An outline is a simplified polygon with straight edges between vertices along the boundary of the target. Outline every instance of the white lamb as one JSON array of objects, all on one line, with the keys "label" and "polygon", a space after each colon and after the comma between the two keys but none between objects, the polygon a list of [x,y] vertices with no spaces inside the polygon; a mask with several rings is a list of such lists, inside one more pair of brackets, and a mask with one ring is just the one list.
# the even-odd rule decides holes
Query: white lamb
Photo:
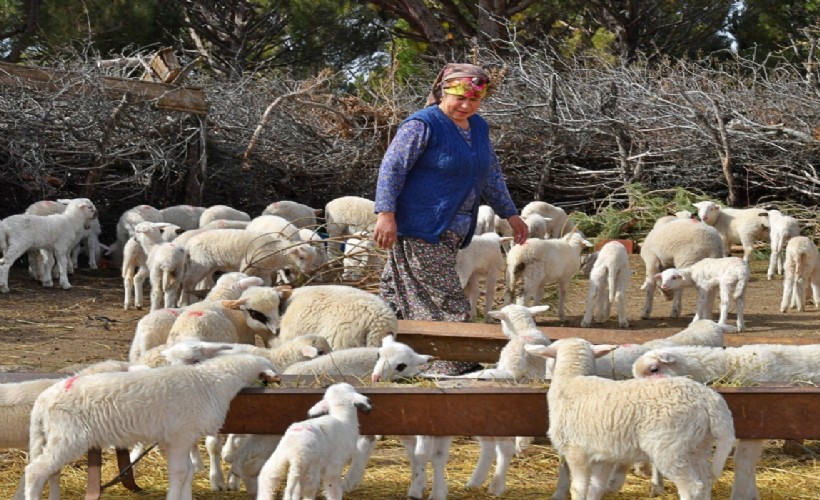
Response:
[{"label": "white lamb", "polygon": [[226,220],[245,221],[249,222],[251,219],[250,215],[242,211],[226,205],[214,205],[205,209],[199,219],[199,227],[203,227],[215,220]]},{"label": "white lamb", "polygon": [[522,218],[528,227],[529,238],[536,238],[545,239],[549,237],[548,224],[551,219],[546,218],[537,213],[533,212],[528,214],[525,218]]},{"label": "white lamb", "polygon": [[[645,264],[645,280],[641,288],[646,290],[645,304],[641,316],[642,320],[650,317],[653,305],[655,286],[654,275],[669,267],[685,268],[704,258],[718,258],[723,256],[723,246],[720,236],[715,228],[703,223],[693,220],[685,220],[681,219],[654,227],[648,234],[640,250],[640,255]],[[681,290],[676,290],[671,298],[673,302],[670,317],[675,318],[680,317],[682,298]]]},{"label": "white lamb", "polygon": [[14,262],[28,250],[34,248],[44,250],[46,261],[42,277],[42,285],[48,287],[53,286],[51,268],[55,258],[59,269],[59,284],[64,289],[71,289],[67,274],[69,250],[83,230],[90,228],[93,220],[97,218],[97,211],[93,203],[85,198],[78,198],[67,201],[65,213],[42,216],[27,214],[18,214],[10,216],[3,220],[3,232],[0,236],[4,241],[5,251],[0,263],[0,292],[9,293],[8,281],[10,269]]},{"label": "white lamb", "polygon": [[377,217],[374,211],[375,202],[365,198],[353,196],[344,196],[332,200],[326,204],[325,209],[326,226],[329,239],[334,240],[328,246],[329,254],[334,257],[341,254],[341,247],[340,243],[345,236],[349,236],[364,232],[372,233]]},{"label": "white lamb", "polygon": [[118,221],[116,228],[116,241],[110,247],[109,251],[114,257],[117,264],[122,257],[122,253],[126,243],[131,237],[135,236],[135,226],[141,222],[164,222],[162,214],[159,210],[149,205],[140,205],[124,211]]},{"label": "white lamb", "polygon": [[769,209],[770,241],[771,250],[769,266],[767,272],[767,277],[770,281],[774,276],[776,271],[778,275],[783,275],[783,263],[782,254],[788,242],[792,238],[800,235],[800,229],[799,222],[793,217],[784,215],[778,209]]},{"label": "white lamb", "polygon": [[738,257],[705,258],[686,268],[669,268],[655,275],[655,279],[660,281],[660,286],[663,291],[673,291],[681,288],[692,287],[696,288],[698,292],[696,310],[693,321],[701,319],[711,319],[715,296],[718,291],[720,295],[720,311],[719,324],[727,324],[729,308],[733,300],[736,304],[737,324],[737,331],[742,332],[744,328],[744,321],[745,291],[752,272],[747,262]]},{"label": "white lamb", "polygon": [[612,304],[617,303],[618,324],[622,328],[628,328],[629,324],[626,315],[626,294],[631,273],[628,254],[624,245],[616,241],[611,241],[602,246],[590,272],[588,293],[585,313],[580,325],[582,327],[590,327],[593,313],[597,308],[596,321],[602,323],[609,319]]},{"label": "white lamb", "polygon": [[459,250],[456,256],[456,270],[465,293],[470,303],[470,320],[475,319],[478,299],[481,293],[481,281],[484,281],[484,321],[489,323],[493,320],[488,313],[493,308],[497,281],[506,264],[501,248],[501,238],[494,232],[486,232],[474,236],[468,246]]},{"label": "white lamb", "polygon": [[[735,439],[731,413],[724,399],[715,391],[697,382],[681,377],[615,381],[592,375],[595,358],[610,352],[617,346],[594,346],[583,339],[562,339],[549,346],[527,346],[529,353],[555,358],[555,365],[548,393],[549,425],[548,435],[552,444],[566,461],[570,470],[572,498],[600,498],[604,492],[612,469],[617,465],[648,461],[676,484],[682,499],[709,499],[712,484],[719,477]],[[711,449],[716,442],[717,448],[709,471]]]},{"label": "white lamb", "polygon": [[682,211],[675,212],[675,214],[663,216],[657,219],[652,227],[656,227],[663,224],[681,219],[692,219],[693,215],[690,211],[686,210],[680,210]]},{"label": "white lamb", "polygon": [[345,242],[342,279],[348,281],[357,281],[362,279],[373,273],[380,273],[384,265],[384,259],[377,247],[376,242],[366,234],[348,238]]},{"label": "white lamb", "polygon": [[169,308],[176,306],[179,298],[186,266],[186,253],[184,247],[172,242],[156,245],[150,253],[147,260],[147,264],[151,286],[151,311],[164,307]]},{"label": "white lamb", "polygon": [[183,204],[185,205],[176,205],[164,208],[159,210],[163,221],[178,226],[184,230],[193,230],[199,228],[199,224],[202,213],[207,209],[205,207]]},{"label": "white lamb", "polygon": [[276,379],[270,361],[262,357],[250,355],[234,355],[214,358],[195,365],[171,366],[148,370],[90,375],[66,380],[49,387],[37,398],[31,414],[30,460],[25,469],[26,481],[26,500],[39,500],[46,480],[64,465],[78,459],[90,449],[110,447],[127,448],[139,442],[157,442],[165,452],[168,462],[169,489],[166,498],[170,500],[192,499],[193,467],[188,453],[203,435],[216,434],[223,424],[231,400],[244,387],[253,384],[260,376]]},{"label": "white lamb", "polygon": [[[171,329],[174,323],[184,308],[166,308],[152,311],[144,316],[138,321],[129,351],[129,363],[137,363],[140,357],[148,350],[166,343]],[[244,291],[253,286],[259,286],[263,284],[261,278],[249,276],[239,272],[222,274],[204,300],[205,301],[228,300],[238,299]]]},{"label": "white lamb", "polygon": [[271,215],[261,215],[251,220],[245,229],[249,231],[253,231],[263,233],[269,233],[279,238],[292,240],[298,232],[299,228],[281,216]]},{"label": "white lamb", "polygon": [[205,301],[186,307],[173,324],[168,335],[167,343],[170,344],[186,338],[194,338],[206,341],[256,344],[256,335],[260,337],[266,346],[270,346],[272,339],[280,324],[279,308],[281,303],[290,295],[290,288],[273,288],[265,286],[253,286],[242,292],[240,298],[235,300]]},{"label": "white lamb", "polygon": [[524,282],[522,294],[517,298],[517,303],[524,305],[529,304],[539,304],[543,296],[545,286],[549,283],[557,282],[559,295],[558,318],[562,323],[566,319],[564,306],[568,286],[571,279],[579,269],[582,248],[594,246],[578,232],[571,232],[560,238],[551,240],[529,239],[525,244],[513,246],[507,254],[505,305],[513,302],[517,280],[522,276]]},{"label": "white lamb", "polygon": [[[725,382],[760,383],[774,382],[785,383],[807,383],[820,384],[820,368],[817,362],[820,357],[820,345],[747,345],[736,348],[694,347],[665,347],[647,352],[636,361],[633,368],[635,378],[659,376],[685,376],[704,383],[719,381]],[[732,500],[760,499],[755,482],[755,467],[762,453],[765,440],[741,439],[737,444],[734,456],[735,477],[731,496]]]},{"label": "white lamb", "polygon": [[807,290],[811,288],[815,308],[820,307],[820,253],[812,240],[804,236],[798,236],[791,239],[786,246],[785,261],[785,270],[783,288],[783,295],[780,310],[785,313],[790,308],[794,308],[801,312],[805,309]]},{"label": "white lamb", "polygon": [[334,351],[351,347],[380,346],[384,336],[398,332],[398,321],[396,315],[386,302],[376,295],[351,286],[339,285],[316,285],[295,288],[284,302],[280,332],[275,342],[282,342],[299,335],[310,334],[318,334],[327,337]]},{"label": "white lamb", "polygon": [[293,424],[288,428],[275,452],[264,465],[260,473],[257,500],[272,500],[282,479],[287,473],[287,482],[284,492],[284,498],[293,499],[314,498],[321,482],[324,486],[325,497],[329,500],[341,500],[343,492],[341,477],[342,470],[355,452],[359,433],[357,408],[366,413],[372,410],[370,400],[356,391],[350,384],[341,383],[329,386],[322,400],[311,408],[308,413],[311,419]]},{"label": "white lamb", "polygon": [[496,231],[495,224],[495,213],[491,206],[487,205],[480,205],[478,209],[477,220],[476,227],[474,233],[477,236],[486,233]]},{"label": "white lamb", "polygon": [[768,211],[761,209],[754,208],[744,209],[722,208],[719,204],[709,201],[703,201],[693,204],[698,210],[698,217],[705,223],[716,228],[722,240],[724,256],[730,256],[732,243],[740,243],[744,251],[744,260],[748,262],[754,249],[753,245],[755,241],[763,240],[767,238],[769,231]]},{"label": "white lamb", "polygon": [[[194,236],[185,242],[186,256],[185,276],[183,283],[183,290],[193,290],[200,281],[218,271],[224,272],[239,271],[262,278],[269,285],[272,281],[272,275],[283,269],[306,273],[311,271],[317,258],[317,251],[309,245],[302,243],[295,243],[266,234],[237,229],[207,230]],[[190,298],[186,296],[184,303],[190,302]]]},{"label": "white lamb", "polygon": [[521,217],[525,219],[531,214],[535,213],[546,219],[548,227],[547,232],[549,238],[559,238],[575,230],[575,225],[569,218],[565,211],[561,208],[542,201],[534,201],[527,204],[521,211]]},{"label": "white lamb", "polygon": [[315,209],[311,207],[297,202],[286,200],[270,203],[260,215],[274,215],[282,217],[289,221],[298,228],[302,228],[309,227],[314,228],[318,226],[318,222],[317,217],[322,216],[322,209]]},{"label": "white lamb", "polygon": [[178,226],[167,223],[140,222],[134,228],[134,236],[128,239],[122,250],[121,275],[123,279],[124,297],[123,305],[126,310],[133,306],[141,310],[144,296],[143,289],[145,280],[151,276],[148,264],[148,256],[154,248],[165,242],[173,241],[181,230]]}]

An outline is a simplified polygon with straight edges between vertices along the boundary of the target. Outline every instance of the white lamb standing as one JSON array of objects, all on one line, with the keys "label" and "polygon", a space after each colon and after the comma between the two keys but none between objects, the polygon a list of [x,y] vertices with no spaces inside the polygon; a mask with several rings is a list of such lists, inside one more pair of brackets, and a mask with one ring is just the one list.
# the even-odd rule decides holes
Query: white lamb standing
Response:
[{"label": "white lamb standing", "polygon": [[792,238],[800,235],[800,228],[798,220],[793,217],[782,214],[778,209],[768,209],[770,230],[770,243],[771,249],[769,266],[767,272],[767,277],[770,281],[774,276],[776,271],[778,275],[783,275],[783,261],[782,254],[788,242]]},{"label": "white lamb standing", "polygon": [[298,232],[299,228],[281,216],[271,215],[261,215],[251,220],[245,228],[245,230],[271,234],[279,238],[292,240]]},{"label": "white lamb standing", "polygon": [[284,492],[284,498],[314,498],[321,482],[324,486],[325,497],[329,500],[341,500],[343,493],[341,474],[344,467],[354,454],[359,436],[357,408],[368,414],[372,409],[370,400],[357,392],[351,384],[342,383],[329,386],[322,400],[311,408],[308,413],[311,419],[293,424],[288,428],[270,459],[264,465],[260,473],[257,500],[272,500],[282,479],[287,475],[287,482]]},{"label": "white lamb standing", "polygon": [[308,227],[313,228],[317,227],[319,223],[317,217],[322,216],[322,209],[315,209],[307,205],[288,200],[282,200],[269,204],[264,210],[261,215],[274,215],[282,217],[289,221],[298,228],[304,228]]},{"label": "white lamb standing", "polygon": [[798,236],[791,239],[786,246],[785,261],[785,270],[783,288],[783,295],[780,308],[783,313],[787,312],[789,308],[794,308],[801,312],[805,309],[807,290],[811,288],[815,308],[820,307],[820,254],[816,245],[808,237]]},{"label": "white lamb standing", "polygon": [[276,377],[269,360],[254,355],[235,355],[214,358],[195,365],[182,365],[118,373],[105,373],[73,378],[58,383],[45,390],[36,400],[31,415],[30,459],[26,469],[25,500],[40,500],[45,481],[65,464],[78,459],[90,449],[110,447],[127,448],[139,442],[157,442],[167,457],[169,486],[166,498],[170,500],[192,499],[193,467],[188,453],[202,436],[217,433],[223,425],[231,400],[244,387],[251,385],[261,376],[272,380]]},{"label": "white lamb standing", "polygon": [[727,325],[728,319],[728,314],[732,301],[736,303],[737,331],[741,332],[745,329],[744,316],[746,286],[751,276],[751,271],[747,262],[740,257],[724,257],[722,258],[705,258],[693,264],[687,268],[668,268],[655,275],[655,279],[659,281],[662,291],[674,291],[682,288],[693,287],[697,289],[698,294],[695,313],[693,321],[701,319],[711,319],[715,296],[719,291],[720,299],[720,315],[718,323]]},{"label": "white lamb standing", "polygon": [[478,299],[481,294],[481,282],[484,281],[484,321],[488,323],[492,321],[492,317],[488,313],[493,307],[497,280],[505,265],[505,259],[501,249],[502,239],[494,232],[486,232],[474,236],[468,246],[459,250],[456,256],[456,271],[470,303],[470,320],[475,319],[476,315]]},{"label": "white lamb standing", "polygon": [[[527,346],[529,353],[555,358],[555,365],[548,393],[549,425],[548,435],[552,444],[567,462],[571,476],[572,498],[600,498],[606,489],[611,472],[616,465],[640,462],[650,462],[676,485],[682,499],[709,499],[712,484],[720,475],[735,439],[731,413],[724,399],[715,391],[695,381],[681,377],[615,381],[592,375],[595,357],[603,356],[618,346],[594,346],[583,339],[562,339],[548,346]],[[713,443],[717,446],[709,470],[710,459]]]},{"label": "white lamb standing", "polygon": [[162,221],[178,226],[184,230],[193,230],[199,228],[199,224],[202,213],[207,209],[204,207],[185,204],[170,206],[159,210],[162,217]]},{"label": "white lamb standing", "polygon": [[284,302],[280,331],[274,342],[282,342],[296,336],[307,334],[316,334],[326,336],[334,350],[338,350],[353,347],[372,346],[379,347],[384,336],[398,332],[398,321],[395,313],[386,302],[376,295],[351,286],[341,285],[314,285],[295,288]]},{"label": "white lamb standing", "polygon": [[542,201],[533,201],[524,206],[521,212],[521,217],[525,219],[531,214],[535,213],[541,216],[547,220],[548,229],[547,230],[548,238],[559,238],[575,230],[575,225],[569,218],[565,211],[561,208]]},{"label": "white lamb standing", "polygon": [[473,234],[477,236],[486,233],[496,231],[495,224],[495,213],[491,206],[487,205],[480,205],[478,209],[476,228]]},{"label": "white lamb standing", "polygon": [[548,226],[550,219],[544,217],[538,213],[533,212],[528,214],[525,218],[522,218],[527,225],[529,238],[535,238],[546,239],[550,237]]},{"label": "white lamb standing", "polygon": [[[648,234],[640,250],[640,255],[645,264],[645,280],[640,289],[646,290],[645,304],[641,316],[642,320],[649,318],[653,307],[654,293],[656,287],[654,275],[670,267],[685,268],[704,258],[718,258],[723,256],[723,246],[720,236],[715,228],[697,221],[681,219],[654,227]],[[676,290],[672,296],[671,318],[679,318],[681,311],[682,295],[681,290]]]},{"label": "white lamb standing", "polygon": [[373,273],[377,272],[380,274],[384,264],[384,258],[377,247],[376,242],[366,234],[361,234],[346,240],[343,255],[343,268],[342,279],[348,281],[357,281],[362,279]]},{"label": "white lamb standing", "polygon": [[173,242],[168,242],[155,246],[148,256],[147,265],[149,272],[149,280],[151,284],[151,311],[164,307],[171,308],[176,306],[180,295],[186,264],[186,253],[185,248]]},{"label": "white lamb standing", "polygon": [[[635,378],[662,376],[686,376],[704,384],[714,381],[752,383],[807,383],[820,384],[820,367],[817,362],[820,357],[820,345],[810,345],[796,346],[772,344],[748,345],[732,348],[683,346],[659,348],[645,353],[634,363],[633,372]],[[756,465],[762,453],[765,440],[739,439],[733,456],[735,476],[731,496],[732,500],[760,499],[756,485],[755,474]]]},{"label": "white lamb standing", "polygon": [[122,253],[127,242],[131,237],[135,236],[135,226],[141,222],[164,222],[162,214],[159,210],[149,205],[142,204],[127,210],[121,215],[116,226],[116,241],[110,246],[109,251],[115,259],[115,263],[119,264],[122,257]]},{"label": "white lamb standing", "polygon": [[[152,311],[144,316],[138,321],[129,351],[129,362],[136,364],[145,351],[166,343],[172,326],[184,308],[166,308]],[[241,272],[224,273],[219,279],[203,301],[232,300],[238,299],[244,291],[253,286],[261,286],[263,282],[261,278],[249,276]]]},{"label": "white lamb standing", "polygon": [[329,243],[328,252],[331,257],[341,256],[341,242],[345,237],[365,232],[372,233],[378,216],[374,212],[375,202],[366,198],[354,196],[345,196],[331,200],[325,205],[325,217],[328,236],[333,243]]},{"label": "white lamb standing", "polygon": [[[195,235],[185,243],[186,254],[185,277],[183,281],[183,290],[193,290],[200,281],[218,271],[223,272],[241,271],[249,275],[258,276],[268,284],[272,283],[272,278],[278,271],[286,269],[297,272],[307,273],[312,270],[317,259],[317,251],[309,245],[302,243],[295,243],[267,234],[238,229],[220,229],[205,231]],[[184,293],[184,304],[189,303],[191,299]]]},{"label": "white lamb standing", "polygon": [[[79,234],[77,240],[73,243],[68,263],[69,267],[68,272],[73,273],[78,266],[78,258],[83,245],[88,256],[88,264],[90,269],[97,270],[101,255],[101,251],[105,246],[100,243],[101,227],[98,219],[93,219],[90,227]],[[28,207],[24,213],[42,216],[66,212],[66,200],[57,201],[44,200],[33,203]],[[30,250],[28,254],[29,264],[29,274],[38,281],[42,281],[44,263],[40,253]]]},{"label": "white lamb standing", "polygon": [[251,219],[250,215],[245,212],[226,205],[214,205],[205,209],[202,213],[199,220],[199,227],[203,227],[212,222],[218,220],[229,220],[249,222]]},{"label": "white lamb standing", "polygon": [[611,305],[617,303],[617,309],[618,323],[621,328],[628,328],[629,324],[626,314],[626,294],[631,273],[628,253],[624,245],[616,241],[611,241],[602,246],[590,272],[588,293],[585,313],[580,325],[582,327],[589,327],[592,321],[593,311],[597,312],[595,319],[600,323],[604,322],[610,318]]},{"label": "white lamb standing", "polygon": [[740,243],[744,251],[744,260],[748,262],[754,249],[753,245],[755,241],[766,239],[769,233],[769,215],[766,210],[754,208],[742,209],[724,208],[712,201],[703,201],[693,204],[698,210],[698,217],[705,223],[716,228],[722,240],[724,256],[730,256],[732,243]]},{"label": "white lamb standing", "polygon": [[164,222],[156,223],[144,221],[137,224],[134,228],[134,236],[128,239],[122,250],[121,275],[123,279],[124,297],[123,306],[126,310],[133,306],[138,309],[142,308],[144,295],[143,290],[145,280],[150,277],[150,271],[148,263],[148,257],[152,250],[165,242],[173,241],[182,229],[178,226]]},{"label": "white lamb standing", "polygon": [[550,283],[557,283],[559,292],[558,317],[561,322],[565,321],[565,302],[568,286],[571,279],[580,268],[580,256],[584,247],[594,246],[578,232],[571,232],[560,238],[547,240],[529,239],[522,245],[514,245],[507,254],[505,305],[511,303],[515,297],[515,289],[518,278],[523,277],[523,291],[516,302],[523,305],[535,305],[541,303],[545,286]]},{"label": "white lamb standing", "polygon": [[97,211],[93,203],[85,198],[77,198],[68,201],[64,213],[42,216],[27,214],[12,215],[3,220],[3,232],[0,236],[4,241],[5,252],[0,262],[0,292],[9,293],[8,281],[10,268],[16,260],[30,249],[39,249],[44,251],[45,263],[42,276],[42,284],[46,287],[53,286],[51,269],[55,258],[59,271],[59,284],[64,289],[71,289],[68,277],[68,260],[71,247],[83,231],[90,228],[93,221],[97,216]]}]

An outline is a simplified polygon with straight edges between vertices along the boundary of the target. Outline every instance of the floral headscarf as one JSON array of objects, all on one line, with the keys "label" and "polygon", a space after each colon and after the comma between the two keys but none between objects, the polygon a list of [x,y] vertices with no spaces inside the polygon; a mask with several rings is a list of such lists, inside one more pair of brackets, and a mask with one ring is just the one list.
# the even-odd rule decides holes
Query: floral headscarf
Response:
[{"label": "floral headscarf", "polygon": [[469,97],[477,97],[482,98],[486,96],[489,88],[490,80],[489,75],[481,68],[472,64],[452,63],[447,63],[437,76],[434,82],[430,93],[428,96],[426,105],[436,104],[440,102],[442,92]]}]

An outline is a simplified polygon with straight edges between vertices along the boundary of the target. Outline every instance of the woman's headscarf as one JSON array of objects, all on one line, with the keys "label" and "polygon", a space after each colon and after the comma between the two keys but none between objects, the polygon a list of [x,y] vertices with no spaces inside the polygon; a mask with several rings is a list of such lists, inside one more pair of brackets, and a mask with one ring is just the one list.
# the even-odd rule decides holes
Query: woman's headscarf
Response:
[{"label": "woman's headscarf", "polygon": [[437,76],[433,83],[431,91],[427,99],[426,105],[437,104],[441,101],[442,92],[444,92],[471,97],[484,97],[488,91],[490,79],[488,74],[481,68],[472,64],[460,63],[447,63]]}]

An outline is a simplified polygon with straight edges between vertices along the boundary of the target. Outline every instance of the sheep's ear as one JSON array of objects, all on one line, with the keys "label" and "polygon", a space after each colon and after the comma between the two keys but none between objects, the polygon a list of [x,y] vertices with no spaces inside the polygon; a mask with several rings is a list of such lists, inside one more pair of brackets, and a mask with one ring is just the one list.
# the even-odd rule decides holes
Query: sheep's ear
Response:
[{"label": "sheep's ear", "polygon": [[240,310],[241,306],[245,303],[246,299],[239,299],[237,300],[221,300],[221,304],[224,308],[232,310]]},{"label": "sheep's ear", "polygon": [[203,357],[208,358],[213,358],[221,352],[225,351],[229,351],[233,349],[233,346],[229,344],[207,344],[203,343],[200,347],[200,351]]},{"label": "sheep's ear", "polygon": [[315,418],[329,413],[329,405],[327,401],[323,399],[317,403],[311,408],[309,409],[308,414],[308,418]]},{"label": "sheep's ear", "polygon": [[393,335],[394,334],[388,334],[382,338],[381,343],[382,346],[386,346],[395,343],[395,339]]},{"label": "sheep's ear", "polygon": [[323,209],[314,209],[314,212],[315,216],[321,216],[323,211]]},{"label": "sheep's ear", "polygon": [[57,202],[58,203],[65,205],[68,205],[71,201],[71,199],[58,199]]},{"label": "sheep's ear", "polygon": [[583,245],[590,248],[595,246],[592,243],[585,239],[582,240]]},{"label": "sheep's ear", "polygon": [[241,290],[245,290],[253,286],[260,286],[264,284],[264,280],[262,278],[254,276],[248,276],[250,277],[243,278],[237,283],[236,287]]},{"label": "sheep's ear", "polygon": [[546,312],[550,309],[550,305],[540,305],[538,306],[532,306],[528,308],[531,314],[534,315],[544,312]]},{"label": "sheep's ear", "polygon": [[668,352],[664,351],[657,351],[654,353],[656,359],[660,362],[664,364],[670,365],[675,363],[676,359],[673,353]]},{"label": "sheep's ear", "polygon": [[613,345],[601,344],[599,345],[594,345],[592,346],[594,357],[599,358],[605,356],[619,347],[619,345]]},{"label": "sheep's ear", "polygon": [[319,355],[319,351],[315,346],[306,345],[301,347],[300,351],[303,356],[311,359],[315,358]]},{"label": "sheep's ear", "polygon": [[279,291],[280,301],[284,301],[289,299],[292,295],[293,289],[290,285],[282,285],[274,288]]},{"label": "sheep's ear", "polygon": [[367,397],[357,393],[353,395],[353,400],[354,406],[364,413],[369,413],[372,409],[372,405],[370,401]]},{"label": "sheep's ear", "polygon": [[548,346],[540,345],[526,344],[524,347],[526,351],[530,354],[540,356],[547,358],[555,358],[557,355],[557,350],[554,343]]},{"label": "sheep's ear", "polygon": [[492,311],[488,311],[488,315],[493,318],[500,320],[502,320],[507,317],[506,313],[504,311],[500,310],[496,310]]},{"label": "sheep's ear", "polygon": [[662,273],[656,273],[653,277],[654,280],[656,281],[660,281],[662,278]]}]

